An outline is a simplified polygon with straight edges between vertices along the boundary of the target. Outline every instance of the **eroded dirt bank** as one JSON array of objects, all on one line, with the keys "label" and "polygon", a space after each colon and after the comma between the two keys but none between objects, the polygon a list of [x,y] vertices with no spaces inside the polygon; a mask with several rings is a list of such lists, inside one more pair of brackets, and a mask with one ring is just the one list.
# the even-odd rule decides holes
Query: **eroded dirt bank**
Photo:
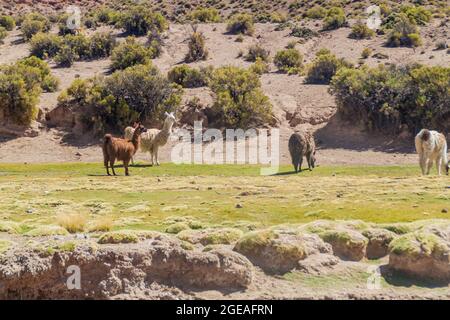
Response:
[{"label": "eroded dirt bank", "polygon": [[31,240],[1,233],[2,252],[0,256],[0,299],[202,299],[207,298],[276,299],[450,299],[450,227],[448,221],[430,220],[403,224],[377,225],[353,221],[338,222],[320,221],[298,226],[280,226],[244,233],[229,229],[188,230],[172,235],[150,231],[121,231],[109,232],[87,239],[81,235],[38,237]]}]

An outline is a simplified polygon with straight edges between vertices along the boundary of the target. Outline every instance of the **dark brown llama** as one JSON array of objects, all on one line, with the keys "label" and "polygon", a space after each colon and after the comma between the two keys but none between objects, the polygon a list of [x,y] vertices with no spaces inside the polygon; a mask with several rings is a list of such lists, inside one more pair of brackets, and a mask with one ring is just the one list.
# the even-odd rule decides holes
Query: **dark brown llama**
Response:
[{"label": "dark brown llama", "polygon": [[313,135],[309,133],[295,133],[291,135],[288,143],[290,154],[292,159],[292,163],[294,167],[296,173],[303,170],[300,168],[302,167],[303,157],[306,157],[309,169],[310,170],[315,167],[315,151],[315,144]]},{"label": "dark brown llama", "polygon": [[139,148],[142,133],[148,130],[139,123],[135,130],[131,140],[111,137],[113,136],[107,133],[104,137],[103,149],[104,163],[108,175],[110,175],[109,166],[112,168],[113,175],[116,175],[114,168],[114,164],[116,160],[122,161],[125,169],[125,175],[128,176],[129,175],[128,166],[131,159],[135,154]]}]

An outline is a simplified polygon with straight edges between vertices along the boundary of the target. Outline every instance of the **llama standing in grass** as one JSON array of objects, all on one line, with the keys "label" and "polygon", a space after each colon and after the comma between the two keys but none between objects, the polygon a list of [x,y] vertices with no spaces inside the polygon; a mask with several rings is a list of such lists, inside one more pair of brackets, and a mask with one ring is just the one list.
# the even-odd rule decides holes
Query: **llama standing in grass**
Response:
[{"label": "llama standing in grass", "polygon": [[[150,129],[141,136],[141,152],[149,152],[151,157],[151,163],[153,166],[156,162],[156,165],[160,165],[159,161],[158,154],[159,147],[163,146],[167,143],[172,131],[173,126],[176,121],[175,117],[173,112],[169,113],[165,113],[166,118],[162,130],[156,129]],[[132,135],[134,131],[134,127],[127,127],[125,130],[125,138],[128,139]]]},{"label": "llama standing in grass", "polygon": [[116,160],[122,161],[125,169],[125,175],[129,176],[128,166],[131,159],[138,149],[141,141],[141,134],[146,132],[148,130],[139,123],[136,129],[135,129],[131,140],[118,138],[113,138],[109,133],[104,136],[103,150],[104,162],[108,175],[110,175],[109,166],[112,168],[113,175],[116,175],[114,168],[114,164]]},{"label": "llama standing in grass", "polygon": [[439,132],[426,129],[422,129],[415,138],[415,144],[416,150],[419,155],[419,161],[423,176],[424,175],[428,175],[432,167],[434,161],[436,162],[437,170],[439,176],[444,170],[448,176],[449,170],[449,162],[447,156],[447,145],[445,136]]},{"label": "llama standing in grass", "polygon": [[307,156],[306,157],[308,165],[310,172],[315,166],[315,145],[314,138],[312,134],[306,133],[295,133],[291,135],[289,141],[288,146],[295,172],[297,173],[302,171],[301,166],[302,168],[303,157]]}]

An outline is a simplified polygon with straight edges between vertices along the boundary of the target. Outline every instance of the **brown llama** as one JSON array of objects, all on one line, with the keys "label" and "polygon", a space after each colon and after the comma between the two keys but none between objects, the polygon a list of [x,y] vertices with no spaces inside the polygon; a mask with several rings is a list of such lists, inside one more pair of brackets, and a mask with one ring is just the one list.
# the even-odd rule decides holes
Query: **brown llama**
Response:
[{"label": "brown llama", "polygon": [[131,159],[135,154],[139,148],[141,139],[141,134],[147,131],[147,129],[139,123],[131,139],[132,140],[111,137],[113,136],[107,133],[104,137],[103,149],[104,163],[108,175],[110,175],[109,166],[112,168],[113,175],[116,175],[114,168],[114,164],[116,160],[122,161],[125,169],[125,175],[128,176],[129,175],[128,166]]},{"label": "brown llama", "polygon": [[302,171],[301,166],[302,168],[303,157],[306,157],[308,165],[310,172],[315,166],[316,159],[315,158],[316,149],[313,135],[309,133],[295,133],[291,135],[288,143],[289,151],[292,159],[292,163],[294,167],[295,172],[297,173]]}]

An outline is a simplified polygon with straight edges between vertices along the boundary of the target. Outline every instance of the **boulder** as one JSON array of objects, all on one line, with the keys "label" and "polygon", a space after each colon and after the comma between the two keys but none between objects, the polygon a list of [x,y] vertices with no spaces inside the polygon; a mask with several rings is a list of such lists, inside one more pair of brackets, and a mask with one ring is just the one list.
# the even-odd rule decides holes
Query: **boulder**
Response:
[{"label": "boulder", "polygon": [[368,242],[366,252],[367,258],[372,259],[378,259],[385,256],[389,254],[389,245],[392,240],[396,237],[396,234],[390,231],[385,229],[372,228],[363,231],[362,235],[368,238]]},{"label": "boulder", "polygon": [[389,268],[395,271],[420,279],[448,283],[450,282],[450,242],[432,233],[425,231],[417,231],[417,232],[406,234],[395,239],[391,243],[389,247],[390,252],[389,257]]},{"label": "boulder", "polygon": [[304,259],[309,255],[319,253],[331,253],[331,247],[323,242],[317,235],[304,233],[299,233],[298,231],[280,230],[267,229],[258,231],[250,232],[243,236],[236,244],[233,250],[238,252],[244,255],[254,264],[260,267],[265,271],[271,273],[285,273],[297,267],[300,260]]},{"label": "boulder", "polygon": [[368,242],[368,239],[364,237],[361,233],[353,230],[343,229],[338,229],[336,230],[329,230],[319,233],[319,235],[323,240],[331,245],[333,249],[334,254],[343,260],[358,261],[362,260],[366,255],[366,250]]}]

